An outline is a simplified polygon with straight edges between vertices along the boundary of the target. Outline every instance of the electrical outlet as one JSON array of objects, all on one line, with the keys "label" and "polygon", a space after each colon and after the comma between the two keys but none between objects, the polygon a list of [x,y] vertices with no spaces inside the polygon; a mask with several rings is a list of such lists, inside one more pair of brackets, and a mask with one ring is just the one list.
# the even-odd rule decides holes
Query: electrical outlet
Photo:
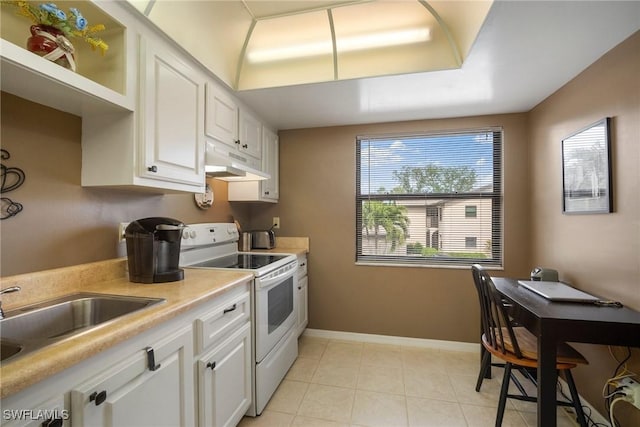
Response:
[{"label": "electrical outlet", "polygon": [[274,229],[279,229],[280,227],[280,218],[278,217],[273,217],[273,221],[272,224]]},{"label": "electrical outlet", "polygon": [[122,222],[119,224],[118,235],[118,242],[122,242],[125,241],[125,230],[129,223],[130,222]]},{"label": "electrical outlet", "polygon": [[618,388],[621,388],[620,392],[626,395],[626,400],[640,410],[640,384],[636,381],[629,377],[626,377],[618,381]]}]

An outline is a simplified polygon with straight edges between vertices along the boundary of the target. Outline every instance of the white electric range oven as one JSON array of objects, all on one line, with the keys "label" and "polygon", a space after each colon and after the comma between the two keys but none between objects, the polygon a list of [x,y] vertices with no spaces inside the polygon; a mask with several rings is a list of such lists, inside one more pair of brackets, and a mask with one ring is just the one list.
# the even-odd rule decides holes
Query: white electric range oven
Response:
[{"label": "white electric range oven", "polygon": [[245,270],[254,273],[254,278],[251,293],[252,320],[253,368],[252,383],[253,401],[247,415],[254,416],[259,415],[295,360],[298,354],[297,339],[294,329],[296,322],[295,291],[297,287],[297,260],[296,255],[254,252],[241,252],[237,250],[239,234],[234,223],[200,223],[187,225],[183,232],[183,239],[181,243],[180,266],[187,268]]}]

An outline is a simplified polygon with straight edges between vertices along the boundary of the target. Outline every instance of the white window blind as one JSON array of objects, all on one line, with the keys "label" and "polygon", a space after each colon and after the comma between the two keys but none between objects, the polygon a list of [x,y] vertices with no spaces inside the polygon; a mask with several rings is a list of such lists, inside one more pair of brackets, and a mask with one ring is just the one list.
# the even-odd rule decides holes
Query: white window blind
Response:
[{"label": "white window blind", "polygon": [[501,161],[502,131],[499,127],[478,130],[403,136],[358,137],[356,143],[357,156],[356,233],[356,261],[364,263],[438,265],[456,265],[465,266],[478,262],[488,265],[502,266],[502,166]]}]

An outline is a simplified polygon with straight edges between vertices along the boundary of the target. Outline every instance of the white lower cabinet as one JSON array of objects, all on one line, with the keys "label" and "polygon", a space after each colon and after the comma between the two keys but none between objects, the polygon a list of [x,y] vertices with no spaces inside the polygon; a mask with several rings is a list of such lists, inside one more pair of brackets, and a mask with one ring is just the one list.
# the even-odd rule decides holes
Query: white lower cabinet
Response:
[{"label": "white lower cabinet", "polygon": [[15,394],[2,398],[1,426],[87,426],[154,426],[236,426],[250,405],[252,397],[252,359],[250,282],[246,282],[199,306],[190,311],[140,334],[68,369]]},{"label": "white lower cabinet", "polygon": [[298,336],[303,333],[308,323],[308,280],[307,276],[305,276],[298,280],[298,308],[297,313],[298,317],[297,322],[297,330]]},{"label": "white lower cabinet", "polygon": [[199,426],[217,427],[236,426],[242,418],[249,407],[251,402],[251,324],[247,323],[219,345],[201,357],[197,362],[199,417]]},{"label": "white lower cabinet", "polygon": [[193,344],[191,327],[187,326],[171,334],[166,338],[148,347],[143,348],[103,372],[98,373],[86,382],[71,390],[71,425],[90,426],[184,426],[193,425],[192,395],[193,389],[191,366]]},{"label": "white lower cabinet", "polygon": [[196,356],[195,369],[197,392],[197,409],[199,426],[206,427],[236,426],[248,409],[252,401],[252,356],[250,291],[248,287],[234,289],[219,299],[194,320]]},{"label": "white lower cabinet", "polygon": [[297,335],[300,336],[304,331],[308,323],[308,287],[307,264],[307,255],[298,255],[298,281],[296,297],[296,302],[297,306],[296,310],[297,314],[297,320],[296,327]]}]

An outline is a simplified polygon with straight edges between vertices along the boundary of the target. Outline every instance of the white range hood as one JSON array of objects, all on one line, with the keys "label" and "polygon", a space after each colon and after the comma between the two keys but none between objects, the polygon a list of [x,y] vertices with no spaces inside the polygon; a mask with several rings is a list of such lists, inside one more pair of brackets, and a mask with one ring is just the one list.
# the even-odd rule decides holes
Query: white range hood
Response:
[{"label": "white range hood", "polygon": [[234,152],[222,147],[221,144],[208,140],[206,144],[205,169],[207,177],[231,182],[244,181],[257,181],[272,178],[269,174],[263,172],[257,169],[250,164],[248,159],[241,154]]}]

